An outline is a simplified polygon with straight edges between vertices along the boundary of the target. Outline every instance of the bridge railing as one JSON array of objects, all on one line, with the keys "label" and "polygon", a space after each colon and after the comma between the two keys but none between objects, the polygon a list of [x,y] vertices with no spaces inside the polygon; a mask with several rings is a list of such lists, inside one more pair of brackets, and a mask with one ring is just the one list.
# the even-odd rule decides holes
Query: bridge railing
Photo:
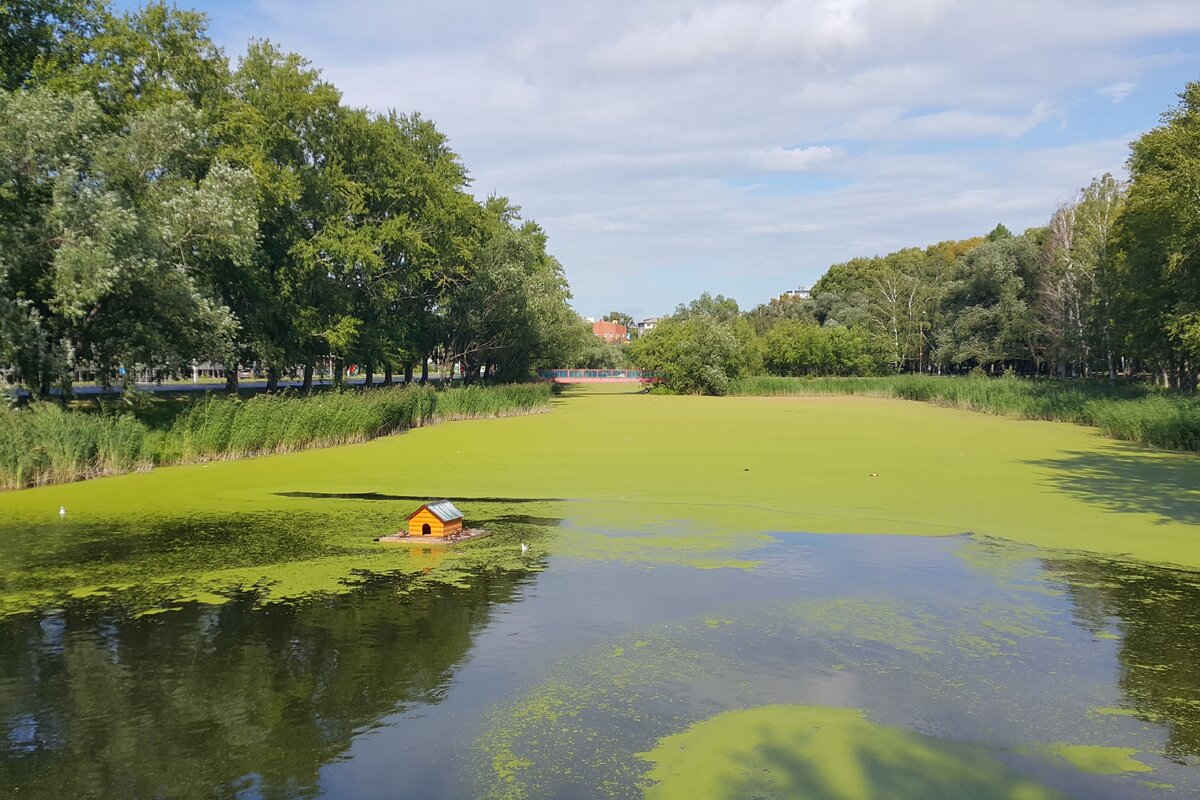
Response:
[{"label": "bridge railing", "polygon": [[651,381],[656,380],[656,376],[651,372],[645,370],[631,369],[543,369],[538,371],[538,376],[543,379],[559,382],[632,382]]}]

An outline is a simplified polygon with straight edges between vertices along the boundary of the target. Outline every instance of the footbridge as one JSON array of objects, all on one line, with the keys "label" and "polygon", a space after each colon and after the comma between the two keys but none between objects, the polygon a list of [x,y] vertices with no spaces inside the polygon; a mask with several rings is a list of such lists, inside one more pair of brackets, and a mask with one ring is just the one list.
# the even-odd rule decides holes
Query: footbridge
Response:
[{"label": "footbridge", "polygon": [[574,383],[637,383],[654,382],[659,379],[649,371],[633,369],[543,369],[538,371],[539,378],[565,384]]}]

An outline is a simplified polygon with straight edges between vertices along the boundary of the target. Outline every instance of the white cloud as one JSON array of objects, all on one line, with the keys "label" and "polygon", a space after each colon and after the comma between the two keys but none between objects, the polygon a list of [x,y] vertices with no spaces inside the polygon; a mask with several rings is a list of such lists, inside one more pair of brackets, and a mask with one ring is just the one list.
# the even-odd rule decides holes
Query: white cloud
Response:
[{"label": "white cloud", "polygon": [[1015,116],[967,111],[946,111],[916,116],[905,120],[897,127],[905,135],[911,137],[949,138],[954,137],[984,137],[1001,136],[1013,138],[1023,136],[1054,117],[1064,122],[1064,116],[1055,110],[1052,104],[1046,101],[1039,101],[1027,114]]},{"label": "white cloud", "polygon": [[[813,279],[832,261],[985,232],[1001,221],[1015,229],[1046,221],[1056,204],[1099,173],[1122,170],[1129,142],[1175,100],[1180,74],[1195,75],[1200,64],[1200,19],[1193,0],[1089,0],[1084,14],[1077,0],[732,0],[510,0],[414,0],[401,4],[351,0],[258,0],[240,7],[223,43],[236,55],[249,31],[307,55],[354,105],[420,111],[444,130],[474,176],[473,192],[506,194],[545,226],[585,314],[635,306],[661,313],[705,290],[736,296],[745,307]],[[1160,97],[1161,107],[1149,113],[1138,103],[1122,103],[1136,87],[1138,99]]]},{"label": "white cloud", "polygon": [[809,170],[818,165],[827,164],[840,158],[845,154],[845,148],[825,146],[810,146],[793,148],[778,147],[754,150],[749,153],[748,162],[753,168],[770,172],[799,172]]},{"label": "white cloud", "polygon": [[1137,84],[1129,81],[1122,81],[1100,88],[1096,93],[1108,99],[1114,104],[1119,104],[1129,97],[1137,87]]},{"label": "white cloud", "polygon": [[667,20],[653,19],[632,29],[613,42],[598,47],[593,60],[599,66],[618,69],[677,68],[709,60],[734,57],[753,58],[788,56],[811,61],[863,49],[888,30],[920,28],[950,4],[944,0],[785,0],[781,2],[721,3],[693,8],[688,14]]}]

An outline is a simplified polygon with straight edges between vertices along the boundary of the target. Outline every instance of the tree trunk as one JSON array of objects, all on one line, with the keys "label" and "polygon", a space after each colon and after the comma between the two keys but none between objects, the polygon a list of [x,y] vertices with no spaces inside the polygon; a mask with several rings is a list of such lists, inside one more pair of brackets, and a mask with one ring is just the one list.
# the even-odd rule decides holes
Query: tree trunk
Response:
[{"label": "tree trunk", "polygon": [[374,369],[374,363],[370,361],[366,361],[365,367],[364,388],[369,388],[373,385]]},{"label": "tree trunk", "polygon": [[266,392],[273,393],[278,391],[278,387],[280,376],[280,370],[275,364],[268,365],[267,372]]},{"label": "tree trunk", "polygon": [[313,381],[313,365],[310,363],[306,363],[303,368],[302,391],[307,394],[311,392]]},{"label": "tree trunk", "polygon": [[405,385],[411,384],[413,380],[414,370],[414,366],[411,361],[405,364],[404,373],[404,381]]},{"label": "tree trunk", "polygon": [[426,385],[428,381],[428,357],[422,358],[420,384],[422,385]]},{"label": "tree trunk", "polygon": [[225,384],[226,392],[233,394],[237,393],[239,388],[238,369],[238,364],[225,364]]},{"label": "tree trunk", "polygon": [[384,386],[390,386],[394,385],[394,379],[392,366],[390,362],[384,362]]},{"label": "tree trunk", "polygon": [[344,380],[344,372],[345,366],[343,361],[340,357],[333,360],[333,374],[332,378],[334,388],[341,388]]}]

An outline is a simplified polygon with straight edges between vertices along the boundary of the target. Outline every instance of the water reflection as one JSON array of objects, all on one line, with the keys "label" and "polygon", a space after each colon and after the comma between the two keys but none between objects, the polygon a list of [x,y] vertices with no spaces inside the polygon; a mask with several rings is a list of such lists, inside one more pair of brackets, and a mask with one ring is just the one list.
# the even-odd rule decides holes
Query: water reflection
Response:
[{"label": "water reflection", "polygon": [[356,593],[291,605],[262,605],[249,593],[221,606],[190,604],[172,613],[133,619],[98,618],[81,610],[15,618],[0,623],[0,785],[20,797],[312,797],[319,794],[319,770],[345,752],[355,734],[378,724],[381,718],[405,704],[438,702],[475,636],[497,604],[511,601],[526,573],[480,574],[468,588],[437,587],[400,600],[393,581],[379,580]]},{"label": "water reflection", "polygon": [[[151,586],[124,590],[123,600],[91,596],[0,621],[0,789],[22,797],[504,797],[519,789],[531,797],[629,797],[639,793],[655,743],[723,713],[779,705],[862,709],[864,719],[912,743],[986,754],[1053,790],[1091,799],[1196,796],[1200,727],[1200,575],[968,539],[784,535],[750,544],[755,562],[724,558],[719,568],[697,569],[690,558],[663,558],[661,551],[690,553],[696,537],[686,531],[602,536],[603,547],[556,546],[588,534],[572,528],[541,540],[554,555],[525,560],[515,546],[547,522],[494,508],[487,524],[500,531],[477,548],[404,550],[404,575],[363,575],[343,592],[291,604],[243,591],[221,606],[165,601],[168,612],[135,617],[151,605],[126,598]],[[877,775],[880,787],[914,769],[916,757],[903,756],[904,769]],[[226,540],[200,532],[204,554],[218,553]],[[767,754],[785,768],[797,755],[781,751]],[[301,570],[311,585],[333,580]],[[227,536],[253,542],[247,527]],[[859,730],[870,742],[883,729]],[[1003,790],[1008,772],[990,782]]]},{"label": "water reflection", "polygon": [[1092,633],[1106,638],[1119,635],[1118,656],[1120,668],[1118,683],[1128,708],[1145,721],[1165,724],[1169,733],[1164,755],[1177,760],[1200,757],[1200,577],[1195,573],[1137,564],[1076,558],[1067,560],[1048,560],[1044,563],[1069,594],[1077,621]]}]

